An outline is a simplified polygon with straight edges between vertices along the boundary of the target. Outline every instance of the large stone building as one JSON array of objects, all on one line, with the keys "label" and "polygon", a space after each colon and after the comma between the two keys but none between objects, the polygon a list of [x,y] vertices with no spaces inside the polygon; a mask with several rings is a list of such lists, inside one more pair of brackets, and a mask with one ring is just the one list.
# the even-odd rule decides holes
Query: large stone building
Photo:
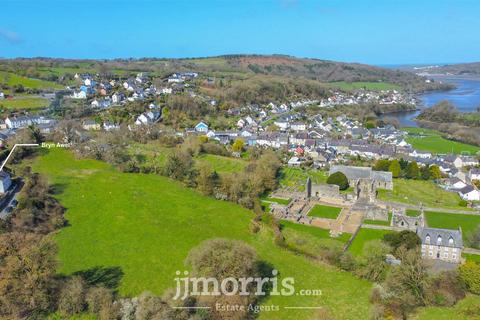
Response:
[{"label": "large stone building", "polygon": [[452,263],[460,263],[463,246],[462,233],[461,229],[456,230],[429,228],[418,228],[417,234],[421,240],[421,249],[422,257],[425,259],[439,260]]},{"label": "large stone building", "polygon": [[375,171],[368,167],[360,167],[339,165],[335,165],[330,168],[330,175],[336,172],[342,172],[346,176],[349,181],[350,186],[354,186],[358,184],[359,180],[370,180],[373,182],[373,186],[378,189],[384,189],[393,190],[393,180],[391,172]]}]

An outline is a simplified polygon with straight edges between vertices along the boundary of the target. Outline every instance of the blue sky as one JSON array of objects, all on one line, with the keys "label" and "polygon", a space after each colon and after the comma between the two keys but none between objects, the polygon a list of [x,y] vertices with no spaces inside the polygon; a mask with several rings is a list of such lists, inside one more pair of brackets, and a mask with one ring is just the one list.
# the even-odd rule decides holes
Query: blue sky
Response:
[{"label": "blue sky", "polygon": [[71,58],[194,57],[238,53],[270,54],[274,53],[333,60],[377,64],[433,63],[480,61],[480,0],[319,0],[315,1],[301,0],[175,0],[85,1],[67,0],[0,0],[0,57],[30,57],[41,56]]}]

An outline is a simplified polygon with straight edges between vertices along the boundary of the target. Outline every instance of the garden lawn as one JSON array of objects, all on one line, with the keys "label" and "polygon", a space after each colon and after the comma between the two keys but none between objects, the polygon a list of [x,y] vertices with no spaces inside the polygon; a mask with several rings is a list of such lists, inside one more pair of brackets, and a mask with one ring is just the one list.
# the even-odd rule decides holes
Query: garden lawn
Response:
[{"label": "garden lawn", "polygon": [[51,103],[46,99],[40,98],[20,97],[16,97],[13,99],[6,99],[0,100],[0,108],[2,107],[13,110],[18,109],[22,109],[31,110],[43,108],[47,107]]},{"label": "garden lawn", "polygon": [[434,228],[457,229],[461,227],[462,229],[464,240],[468,234],[475,230],[480,223],[480,215],[474,215],[456,214],[437,212],[430,212],[426,211],[425,214],[427,225]]},{"label": "garden lawn", "polygon": [[290,203],[291,199],[278,198],[265,196],[261,198],[262,201],[273,202],[280,204],[286,205]]},{"label": "garden lawn", "polygon": [[365,224],[376,225],[390,226],[391,221],[392,217],[392,213],[390,211],[388,214],[388,221],[376,220],[372,220],[366,219],[362,222]]},{"label": "garden lawn", "polygon": [[467,208],[458,205],[461,199],[457,193],[445,191],[431,181],[399,179],[394,179],[393,183],[394,187],[393,191],[391,190],[386,190],[382,189],[378,190],[378,197],[380,200],[404,203],[415,205],[419,205],[421,203],[426,206],[435,208],[435,207],[455,209],[468,210]]},{"label": "garden lawn", "polygon": [[310,260],[274,245],[274,232],[265,227],[257,234],[250,233],[249,226],[254,213],[228,201],[219,201],[206,197],[167,178],[155,175],[121,173],[107,164],[92,160],[74,160],[72,154],[65,150],[51,149],[47,154],[38,158],[33,165],[33,170],[42,174],[61,191],[57,196],[60,201],[67,209],[66,216],[70,225],[56,234],[59,251],[58,255],[62,273],[69,274],[98,267],[107,268],[117,268],[117,275],[121,275],[119,294],[133,296],[147,290],[159,295],[164,293],[166,289],[174,287],[175,271],[188,269],[184,262],[190,250],[205,240],[218,237],[242,240],[253,246],[261,259],[279,270],[280,277],[294,277],[296,289],[321,289],[323,293],[321,297],[297,296],[270,296],[263,303],[282,306],[279,312],[265,312],[260,314],[259,319],[308,319],[314,316],[314,310],[286,310],[283,306],[321,306],[337,319],[365,319],[370,316],[371,308],[369,297],[372,284],[330,266]]},{"label": "garden lawn", "polygon": [[342,209],[343,208],[323,205],[316,205],[308,212],[308,216],[313,217],[325,218],[330,219],[337,219],[337,218],[340,213]]},{"label": "garden lawn", "polygon": [[420,215],[420,211],[416,210],[408,209],[406,211],[406,215],[412,217],[418,217]]},{"label": "garden lawn", "polygon": [[435,130],[420,128],[403,128],[408,134],[406,141],[412,145],[416,149],[427,151],[437,154],[446,154],[450,153],[461,154],[465,153],[470,154],[475,154],[480,151],[480,147],[475,146],[459,142],[446,139],[442,137],[441,133]]},{"label": "garden lawn", "polygon": [[340,236],[336,238],[331,238],[330,235],[329,230],[311,226],[295,223],[290,221],[282,220],[280,223],[283,231],[288,230],[294,230],[305,234],[309,234],[319,239],[333,239],[345,243],[351,238],[351,234],[347,233],[344,233]]},{"label": "garden lawn", "polygon": [[362,254],[365,243],[372,240],[382,240],[384,235],[393,232],[388,230],[381,230],[373,229],[361,228],[355,237],[348,249],[353,255],[357,256]]}]

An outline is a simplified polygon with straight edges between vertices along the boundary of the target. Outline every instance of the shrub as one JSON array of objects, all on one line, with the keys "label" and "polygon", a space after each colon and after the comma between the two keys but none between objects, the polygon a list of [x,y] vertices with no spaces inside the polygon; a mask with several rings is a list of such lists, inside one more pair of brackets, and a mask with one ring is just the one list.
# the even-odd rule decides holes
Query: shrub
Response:
[{"label": "shrub", "polygon": [[416,233],[409,230],[404,230],[398,233],[388,233],[384,235],[383,240],[391,246],[395,250],[402,246],[408,249],[413,249],[421,245],[421,241],[419,237],[418,237]]},{"label": "shrub", "polygon": [[327,182],[329,184],[338,185],[341,191],[342,190],[346,190],[349,186],[348,180],[346,176],[341,172],[336,172],[334,173],[328,177]]},{"label": "shrub", "polygon": [[461,279],[464,281],[469,291],[475,294],[480,294],[480,264],[471,261],[467,261],[464,265],[460,266],[459,270]]},{"label": "shrub", "polygon": [[58,304],[58,310],[61,314],[65,316],[69,316],[80,313],[84,310],[85,304],[85,283],[82,278],[77,276],[70,279],[65,283],[60,292]]}]

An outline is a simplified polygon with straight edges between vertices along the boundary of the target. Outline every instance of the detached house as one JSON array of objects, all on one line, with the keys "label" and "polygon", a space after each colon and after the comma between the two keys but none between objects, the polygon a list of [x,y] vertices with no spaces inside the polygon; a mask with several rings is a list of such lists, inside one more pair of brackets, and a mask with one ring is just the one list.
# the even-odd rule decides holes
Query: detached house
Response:
[{"label": "detached house", "polygon": [[461,198],[468,201],[480,201],[480,191],[479,191],[472,186],[471,185],[467,185],[467,186],[459,190],[458,192]]},{"label": "detached house", "polygon": [[159,120],[161,115],[160,111],[156,110],[151,110],[153,111],[146,112],[142,114],[136,119],[135,124],[138,125],[145,125],[154,123]]},{"label": "detached house", "polygon": [[463,247],[462,233],[461,229],[456,230],[429,228],[418,228],[417,234],[421,240],[421,254],[424,259],[440,260],[452,263],[460,263],[461,255]]},{"label": "detached house", "polygon": [[209,128],[207,124],[204,122],[202,121],[200,122],[196,125],[194,129],[195,129],[196,133],[197,132],[207,133]]}]

